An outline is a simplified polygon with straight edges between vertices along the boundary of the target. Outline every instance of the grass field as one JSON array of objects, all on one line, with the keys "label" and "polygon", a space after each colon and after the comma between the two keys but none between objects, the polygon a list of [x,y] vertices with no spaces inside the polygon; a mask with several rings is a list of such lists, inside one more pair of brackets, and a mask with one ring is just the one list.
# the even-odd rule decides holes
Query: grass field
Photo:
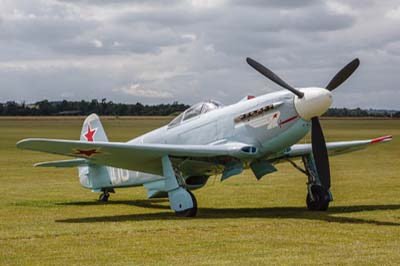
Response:
[{"label": "grass field", "polygon": [[[278,165],[279,171],[257,181],[250,172],[228,179],[222,183],[213,177],[204,188],[195,192],[199,206],[198,218],[176,218],[169,209],[168,202],[164,200],[146,201],[144,188],[119,189],[116,194],[111,195],[109,204],[101,205],[96,202],[98,195],[80,187],[76,169],[32,169],[32,163],[63,158],[58,156],[17,150],[14,144],[20,139],[28,137],[40,137],[78,139],[83,119],[43,118],[24,119],[2,118],[0,122],[0,180],[1,184],[0,205],[0,265],[276,265],[400,265],[400,120],[323,120],[323,126],[328,141],[371,138],[391,134],[395,137],[390,144],[375,145],[365,150],[341,156],[331,158],[333,203],[327,212],[309,212],[305,210],[306,177],[285,163]],[[166,119],[104,119],[104,125],[111,141],[124,141],[166,123]]]}]

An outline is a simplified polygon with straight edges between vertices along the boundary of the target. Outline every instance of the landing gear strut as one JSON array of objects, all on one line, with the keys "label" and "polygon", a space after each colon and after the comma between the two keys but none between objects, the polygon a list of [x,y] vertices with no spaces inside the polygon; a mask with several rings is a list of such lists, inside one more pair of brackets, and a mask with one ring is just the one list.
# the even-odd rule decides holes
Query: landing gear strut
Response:
[{"label": "landing gear strut", "polygon": [[317,173],[313,156],[311,154],[302,157],[303,164],[305,169],[303,169],[297,165],[292,161],[288,159],[289,162],[297,169],[308,177],[307,187],[308,193],[307,192],[306,202],[308,210],[315,211],[325,211],[329,208],[329,204],[333,199],[332,195],[329,189],[324,188],[320,182],[319,177]]},{"label": "landing gear strut", "polygon": [[165,189],[168,193],[170,204],[170,208],[175,211],[175,215],[182,217],[192,217],[196,216],[197,212],[197,201],[194,195],[188,190],[187,190],[185,182],[181,175],[175,171],[170,160],[167,155],[162,158],[163,174],[165,178]]}]

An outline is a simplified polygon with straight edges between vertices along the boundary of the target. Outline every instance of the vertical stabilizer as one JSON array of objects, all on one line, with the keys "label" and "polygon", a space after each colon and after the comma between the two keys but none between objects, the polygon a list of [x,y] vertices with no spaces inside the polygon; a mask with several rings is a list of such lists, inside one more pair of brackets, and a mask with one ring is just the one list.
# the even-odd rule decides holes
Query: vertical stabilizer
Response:
[{"label": "vertical stabilizer", "polygon": [[84,121],[80,137],[80,140],[83,141],[93,142],[95,141],[108,142],[108,139],[99,118],[96,114],[91,114]]},{"label": "vertical stabilizer", "polygon": [[[95,189],[93,188],[97,188],[101,189],[101,187],[110,185],[110,180],[107,168],[106,166],[94,165],[90,166],[80,166],[78,167],[80,182],[84,187]],[[99,118],[96,114],[90,114],[85,120],[83,124],[82,129],[80,136],[80,141],[95,142],[108,142],[108,139]]]}]

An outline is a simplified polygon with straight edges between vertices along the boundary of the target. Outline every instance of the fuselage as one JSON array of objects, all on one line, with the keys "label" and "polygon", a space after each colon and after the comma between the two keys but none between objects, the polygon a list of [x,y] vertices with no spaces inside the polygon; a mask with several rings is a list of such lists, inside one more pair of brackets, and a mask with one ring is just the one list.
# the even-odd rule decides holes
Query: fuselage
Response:
[{"label": "fuselage", "polygon": [[292,93],[285,91],[279,91],[243,101],[202,114],[182,122],[172,127],[167,125],[145,134],[128,142],[131,143],[154,143],[177,144],[186,144],[209,145],[233,142],[245,143],[257,147],[261,157],[281,151],[296,143],[307,134],[310,128],[310,123],[302,119],[298,114],[294,105],[294,97]]},{"label": "fuselage", "polygon": [[[234,104],[203,113],[173,125],[169,124],[140,136],[127,142],[136,144],[149,143],[178,144],[205,145],[214,145],[228,143],[243,143],[257,148],[257,154],[249,154],[248,161],[260,158],[266,159],[278,156],[305,136],[310,130],[310,122],[301,118],[296,109],[294,96],[291,92],[279,91],[249,99],[245,99]],[[106,167],[107,175],[101,182],[103,184],[108,183],[110,187],[123,187],[143,185],[150,191],[162,190],[164,177],[135,171]],[[92,184],[90,185],[86,176],[81,173],[81,184],[89,188],[94,188]],[[102,187],[99,183],[96,187]]]}]

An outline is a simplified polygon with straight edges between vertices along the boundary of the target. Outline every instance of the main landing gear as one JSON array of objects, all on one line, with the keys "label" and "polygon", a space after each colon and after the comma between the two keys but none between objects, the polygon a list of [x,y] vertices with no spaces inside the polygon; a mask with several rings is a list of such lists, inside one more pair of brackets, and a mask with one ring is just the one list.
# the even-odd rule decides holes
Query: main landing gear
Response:
[{"label": "main landing gear", "polygon": [[330,201],[334,201],[330,190],[323,187],[319,179],[316,169],[314,160],[311,154],[302,157],[303,164],[305,169],[303,169],[290,160],[288,160],[293,166],[308,177],[307,188],[307,193],[306,202],[308,210],[315,211],[325,211],[328,209]]},{"label": "main landing gear", "polygon": [[197,201],[194,195],[190,191],[186,189],[186,185],[184,180],[179,174],[175,172],[171,162],[167,155],[162,158],[163,174],[165,178],[165,189],[168,193],[170,204],[170,208],[175,211],[175,215],[182,217],[192,217],[196,216],[197,212]]},{"label": "main landing gear", "polygon": [[316,211],[326,211],[328,208],[330,200],[331,202],[330,196],[331,198],[329,191],[325,190],[322,186],[316,185],[314,185],[309,188],[309,192],[307,194],[306,201],[307,207],[309,210]]},{"label": "main landing gear", "polygon": [[187,191],[191,197],[192,203],[193,203],[193,207],[190,208],[182,211],[176,211],[175,214],[180,217],[195,217],[197,213],[197,201],[193,193],[188,190]]},{"label": "main landing gear", "polygon": [[178,188],[177,190],[168,193],[171,206],[171,209],[175,211],[176,216],[183,217],[195,217],[197,213],[197,201],[195,197],[192,192],[183,188]]}]

